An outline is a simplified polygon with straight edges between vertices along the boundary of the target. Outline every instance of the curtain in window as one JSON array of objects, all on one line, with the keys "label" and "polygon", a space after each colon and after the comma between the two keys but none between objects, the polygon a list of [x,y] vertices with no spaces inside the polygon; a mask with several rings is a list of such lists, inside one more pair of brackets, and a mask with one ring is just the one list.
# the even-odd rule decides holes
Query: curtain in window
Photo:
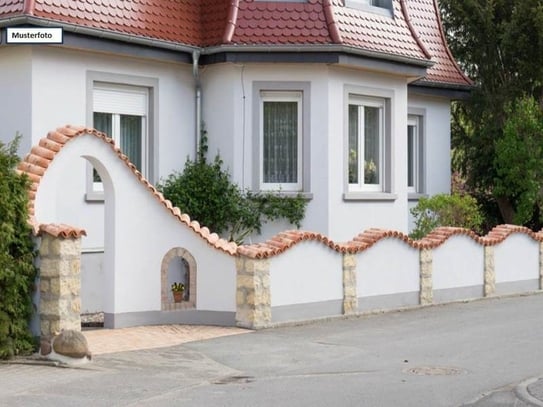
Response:
[{"label": "curtain in window", "polygon": [[97,130],[107,134],[109,137],[113,137],[112,130],[112,114],[106,113],[94,112],[93,117],[93,127]]},{"label": "curtain in window", "polygon": [[263,109],[263,183],[296,183],[298,179],[298,175],[297,171],[298,165],[298,102],[264,102]]},{"label": "curtain in window", "polygon": [[120,146],[121,150],[137,168],[138,170],[142,170],[142,116],[126,115],[120,115]]},{"label": "curtain in window", "polygon": [[357,105],[349,105],[348,119],[349,121],[348,126],[349,142],[348,159],[348,175],[350,184],[358,184],[359,180],[359,106]]},{"label": "curtain in window", "polygon": [[380,152],[381,148],[380,143],[380,108],[376,107],[371,107],[365,106],[364,111],[364,184],[380,184]]},{"label": "curtain in window", "polygon": [[[113,115],[108,113],[94,112],[93,115],[93,126],[95,129],[104,133],[109,137],[113,137],[112,126],[112,121]],[[101,182],[101,179],[97,171],[93,167],[93,182]]]}]

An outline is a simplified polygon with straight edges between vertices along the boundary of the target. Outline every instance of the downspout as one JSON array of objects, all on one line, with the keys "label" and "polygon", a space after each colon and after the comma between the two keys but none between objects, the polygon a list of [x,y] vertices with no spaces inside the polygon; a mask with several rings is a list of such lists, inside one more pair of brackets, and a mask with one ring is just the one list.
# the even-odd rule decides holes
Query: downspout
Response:
[{"label": "downspout", "polygon": [[201,91],[201,82],[199,72],[199,64],[200,50],[194,50],[192,54],[193,62],[193,75],[195,82],[195,159],[197,159],[201,141],[201,129],[202,114]]}]

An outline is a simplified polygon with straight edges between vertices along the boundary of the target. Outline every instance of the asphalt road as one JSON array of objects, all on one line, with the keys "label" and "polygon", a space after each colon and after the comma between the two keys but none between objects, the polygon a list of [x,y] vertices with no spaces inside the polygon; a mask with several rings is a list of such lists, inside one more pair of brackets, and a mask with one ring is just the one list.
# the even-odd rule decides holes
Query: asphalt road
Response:
[{"label": "asphalt road", "polygon": [[101,355],[85,368],[72,369],[26,364],[0,364],[0,406],[7,406],[245,406],[432,406],[530,406],[515,396],[513,389],[520,382],[543,375],[543,293],[533,295],[492,299],[365,316],[353,319],[321,322],[300,326],[278,328],[158,349]]}]

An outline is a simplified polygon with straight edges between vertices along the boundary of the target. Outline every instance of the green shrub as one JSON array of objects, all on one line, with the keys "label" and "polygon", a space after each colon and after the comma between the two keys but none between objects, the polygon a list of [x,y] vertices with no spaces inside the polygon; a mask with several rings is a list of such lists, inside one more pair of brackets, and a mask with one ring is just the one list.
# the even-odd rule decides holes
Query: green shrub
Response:
[{"label": "green shrub", "polygon": [[263,223],[283,218],[288,220],[292,224],[299,228],[304,217],[307,201],[301,196],[283,196],[271,193],[257,193],[249,191],[243,191],[235,184],[231,182],[229,172],[222,169],[223,162],[218,154],[210,164],[206,161],[207,139],[204,132],[196,161],[187,159],[183,172],[177,172],[172,174],[159,184],[158,188],[169,201],[202,225],[219,234],[228,234],[228,239],[241,244],[245,237],[255,232],[260,234]]},{"label": "green shrub", "polygon": [[425,236],[434,229],[441,226],[450,226],[467,228],[479,233],[483,220],[476,199],[468,195],[457,195],[439,194],[428,198],[422,197],[416,206],[410,210],[415,219],[415,228],[409,236],[414,239],[419,239]]},{"label": "green shrub", "polygon": [[0,142],[0,360],[22,353],[30,352],[34,345],[32,336],[29,330],[29,323],[33,313],[32,297],[37,271],[34,265],[35,252],[28,220],[28,180],[26,176],[20,176],[14,171],[19,160],[16,154],[19,137],[7,145]]}]

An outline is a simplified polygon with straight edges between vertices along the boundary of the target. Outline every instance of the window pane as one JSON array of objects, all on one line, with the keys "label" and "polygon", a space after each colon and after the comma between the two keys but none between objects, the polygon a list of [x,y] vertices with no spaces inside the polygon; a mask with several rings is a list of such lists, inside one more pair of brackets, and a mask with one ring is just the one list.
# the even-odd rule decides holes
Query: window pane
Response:
[{"label": "window pane", "polygon": [[142,171],[142,116],[126,115],[120,115],[120,146],[121,150],[137,168],[140,171]]},{"label": "window pane", "polygon": [[415,150],[416,146],[415,135],[416,127],[409,124],[408,129],[408,187],[415,187],[415,161],[416,163]]},{"label": "window pane", "polygon": [[349,105],[348,122],[349,139],[348,162],[348,175],[350,184],[357,184],[359,181],[359,146],[358,142],[359,138],[359,107],[356,105]]},{"label": "window pane", "polygon": [[265,101],[263,104],[263,183],[296,183],[298,180],[298,102],[275,102]]},{"label": "window pane", "polygon": [[380,152],[381,148],[380,143],[380,108],[376,107],[366,107],[364,109],[364,179],[364,184],[380,184]]},{"label": "window pane", "polygon": [[[112,130],[112,114],[107,113],[93,112],[93,126],[95,129],[104,133],[109,137],[113,137]],[[93,169],[93,182],[101,182],[101,179],[96,169]]]},{"label": "window pane", "polygon": [[109,137],[113,137],[112,132],[112,114],[107,113],[93,112],[93,127],[97,130],[107,134]]}]

